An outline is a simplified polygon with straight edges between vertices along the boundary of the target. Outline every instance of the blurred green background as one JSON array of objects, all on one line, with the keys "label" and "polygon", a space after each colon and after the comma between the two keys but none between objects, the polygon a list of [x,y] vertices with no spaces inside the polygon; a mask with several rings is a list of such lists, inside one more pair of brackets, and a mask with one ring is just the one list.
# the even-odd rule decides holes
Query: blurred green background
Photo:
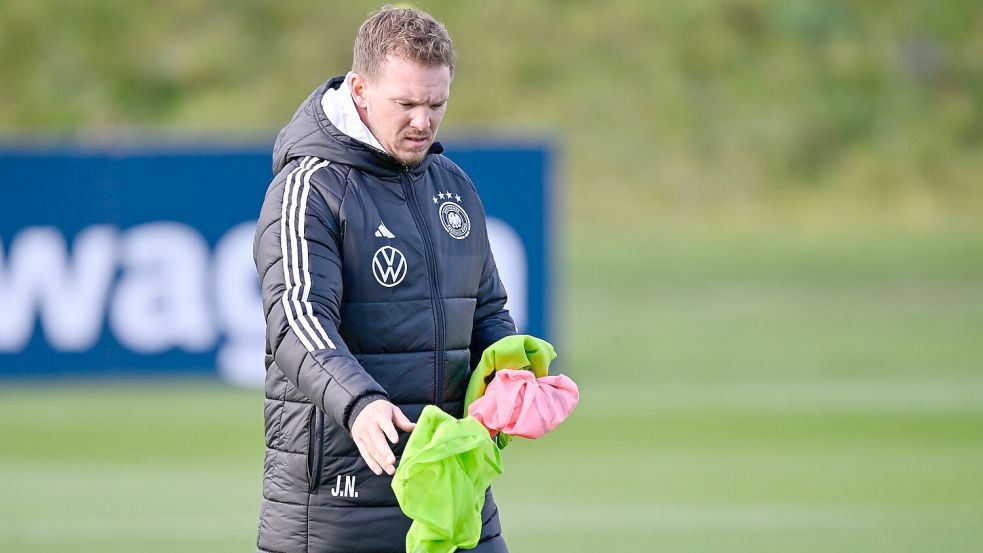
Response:
[{"label": "blurred green background", "polygon": [[[554,137],[559,150],[560,360],[582,387],[582,404],[567,424],[539,442],[518,441],[505,451],[506,472],[495,486],[512,551],[980,551],[983,547],[983,86],[983,4],[968,1],[828,2],[746,0],[738,2],[419,2],[448,25],[460,56],[443,136],[480,132]],[[296,1],[12,1],[0,2],[0,133],[5,141],[53,137],[80,141],[137,136],[269,140],[314,86],[349,67],[354,31],[376,3]],[[0,549],[14,551],[249,551],[254,545],[262,466],[262,394],[198,381],[3,384],[0,402]]]}]

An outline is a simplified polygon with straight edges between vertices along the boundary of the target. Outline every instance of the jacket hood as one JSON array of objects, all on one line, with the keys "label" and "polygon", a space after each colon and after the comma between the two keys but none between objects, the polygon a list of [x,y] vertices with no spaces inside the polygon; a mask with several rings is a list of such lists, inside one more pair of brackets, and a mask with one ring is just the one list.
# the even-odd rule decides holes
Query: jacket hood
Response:
[{"label": "jacket hood", "polygon": [[[331,78],[312,92],[300,106],[290,121],[278,134],[273,151],[273,175],[279,173],[292,159],[309,155],[334,162],[345,164],[366,172],[381,176],[394,176],[407,169],[392,156],[349,135],[339,129],[329,120],[322,106],[322,98],[327,90],[340,88],[346,77],[342,75]],[[438,142],[433,142],[428,154],[420,164],[407,171],[417,177],[424,172],[435,154],[443,153],[443,146]]]}]

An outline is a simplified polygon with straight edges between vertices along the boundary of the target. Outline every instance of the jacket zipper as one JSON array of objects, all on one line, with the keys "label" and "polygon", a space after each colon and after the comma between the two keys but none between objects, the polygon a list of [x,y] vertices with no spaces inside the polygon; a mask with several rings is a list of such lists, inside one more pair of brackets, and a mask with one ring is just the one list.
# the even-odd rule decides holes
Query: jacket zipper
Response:
[{"label": "jacket zipper", "polygon": [[444,329],[445,323],[442,303],[440,299],[436,257],[431,235],[419,202],[411,187],[408,175],[404,172],[401,179],[402,188],[411,208],[411,212],[417,227],[423,239],[425,254],[427,260],[429,281],[431,296],[436,321],[435,338],[436,344],[434,375],[434,404],[440,406],[442,402],[442,378],[444,366]]},{"label": "jacket zipper", "polygon": [[309,493],[313,494],[318,492],[322,473],[324,441],[323,436],[323,430],[324,424],[323,413],[317,406],[313,406],[313,412],[310,417],[309,424],[309,436],[308,463]]}]

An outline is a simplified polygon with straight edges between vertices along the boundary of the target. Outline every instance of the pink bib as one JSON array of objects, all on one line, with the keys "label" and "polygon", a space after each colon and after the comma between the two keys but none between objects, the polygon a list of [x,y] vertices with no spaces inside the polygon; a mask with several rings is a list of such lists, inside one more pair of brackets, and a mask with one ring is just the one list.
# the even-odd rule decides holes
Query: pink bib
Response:
[{"label": "pink bib", "polygon": [[493,437],[499,432],[534,439],[543,436],[564,421],[579,402],[579,391],[577,385],[569,378],[563,375],[542,377],[537,379],[531,370],[498,370],[484,395],[473,402],[468,408],[468,414],[483,424]]}]

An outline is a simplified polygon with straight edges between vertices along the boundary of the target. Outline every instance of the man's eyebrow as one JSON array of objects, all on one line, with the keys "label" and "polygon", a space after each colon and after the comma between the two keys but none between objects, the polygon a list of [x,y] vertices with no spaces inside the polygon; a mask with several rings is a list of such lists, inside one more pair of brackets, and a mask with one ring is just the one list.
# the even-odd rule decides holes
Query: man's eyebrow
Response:
[{"label": "man's eyebrow", "polygon": [[448,97],[439,98],[436,102],[418,101],[413,99],[401,97],[395,97],[394,100],[399,103],[405,103],[414,105],[433,104],[440,104],[448,102]]}]

